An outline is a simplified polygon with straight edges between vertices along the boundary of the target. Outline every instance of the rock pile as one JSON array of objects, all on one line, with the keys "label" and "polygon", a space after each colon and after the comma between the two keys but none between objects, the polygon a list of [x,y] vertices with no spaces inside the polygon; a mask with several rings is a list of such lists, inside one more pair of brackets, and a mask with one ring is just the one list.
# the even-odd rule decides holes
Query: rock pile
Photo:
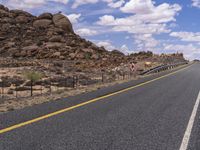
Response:
[{"label": "rock pile", "polygon": [[32,15],[27,12],[19,10],[10,10],[2,5],[0,5],[0,56],[21,57],[29,57],[41,59],[49,58],[64,59],[98,59],[110,54],[102,47],[98,47],[94,44],[82,38],[74,33],[72,25],[67,17],[62,14],[58,13],[57,14],[45,13],[42,14],[37,17]]},{"label": "rock pile", "polygon": [[122,53],[117,50],[111,52],[107,51],[104,47],[99,47],[91,42],[86,40],[75,34],[71,23],[67,17],[60,13],[54,14],[48,13],[44,13],[36,17],[27,12],[20,10],[10,10],[4,6],[0,4],[0,56],[3,57],[26,58],[47,59],[70,60],[75,60],[83,62],[82,60],[90,60],[92,63],[89,64],[99,63],[97,65],[100,67],[104,67],[111,66],[115,67],[122,63],[127,63],[131,61],[139,61],[143,60],[163,62],[165,63],[169,62],[173,62],[175,60],[180,61],[184,60],[183,55],[170,55],[172,56],[165,55],[161,56],[157,55],[156,57],[152,52],[141,52],[126,56]]}]

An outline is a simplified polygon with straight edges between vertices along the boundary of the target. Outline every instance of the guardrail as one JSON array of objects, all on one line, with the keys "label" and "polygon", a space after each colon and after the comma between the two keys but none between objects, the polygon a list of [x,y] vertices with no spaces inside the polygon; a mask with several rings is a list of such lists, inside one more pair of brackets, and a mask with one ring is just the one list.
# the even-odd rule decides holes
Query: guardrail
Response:
[{"label": "guardrail", "polygon": [[152,68],[148,70],[141,73],[140,75],[144,75],[154,73],[161,72],[162,71],[171,69],[179,66],[182,65],[188,64],[188,62],[180,62],[182,63],[171,64],[167,64],[158,66],[154,68]]}]

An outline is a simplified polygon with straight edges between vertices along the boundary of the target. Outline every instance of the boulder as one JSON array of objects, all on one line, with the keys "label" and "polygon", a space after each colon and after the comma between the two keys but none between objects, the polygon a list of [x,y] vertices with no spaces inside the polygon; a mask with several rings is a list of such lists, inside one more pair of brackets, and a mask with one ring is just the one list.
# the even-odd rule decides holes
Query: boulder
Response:
[{"label": "boulder", "polygon": [[63,29],[59,28],[54,28],[53,32],[60,35],[63,35],[65,32]]},{"label": "boulder", "polygon": [[6,11],[2,9],[0,9],[0,17],[9,17],[9,12]]},{"label": "boulder", "polygon": [[93,53],[94,51],[94,50],[89,48],[85,48],[81,50],[84,52],[89,53]]},{"label": "boulder", "polygon": [[31,14],[22,10],[11,10],[10,12],[14,14],[16,16],[22,15],[25,16],[29,17],[33,17]]},{"label": "boulder", "polygon": [[24,47],[23,48],[22,50],[31,51],[37,50],[39,47],[36,45],[33,45]]},{"label": "boulder", "polygon": [[59,13],[54,15],[53,16],[53,22],[57,28],[58,27],[61,28],[65,31],[70,33],[74,33],[71,22],[69,20],[67,17]]},{"label": "boulder", "polygon": [[15,45],[16,47],[15,42],[7,42],[5,46],[9,48],[15,47]]},{"label": "boulder", "polygon": [[5,17],[1,19],[1,22],[4,23],[15,24],[15,19],[7,17]]},{"label": "boulder", "polygon": [[16,22],[19,23],[28,23],[29,22],[29,18],[27,16],[19,15],[20,16],[16,17]]},{"label": "boulder", "polygon": [[0,41],[2,41],[6,39],[6,37],[0,37]]},{"label": "boulder", "polygon": [[61,42],[62,40],[62,36],[54,36],[50,38],[49,41],[52,42]]},{"label": "boulder", "polygon": [[10,29],[11,25],[8,23],[6,23],[2,25],[1,30],[1,31],[8,32]]},{"label": "boulder", "polygon": [[0,9],[2,10],[9,11],[9,9],[3,5],[0,4]]},{"label": "boulder", "polygon": [[61,54],[60,52],[57,52],[53,53],[52,57],[54,58],[58,58],[62,55]]},{"label": "boulder", "polygon": [[80,59],[84,59],[85,57],[85,53],[84,52],[80,52],[76,54],[76,58]]},{"label": "boulder", "polygon": [[45,42],[45,47],[50,49],[54,49],[59,48],[63,46],[63,44],[58,42],[47,42],[46,44]]},{"label": "boulder", "polygon": [[33,27],[38,28],[46,28],[53,22],[51,20],[47,19],[39,19],[41,20],[37,20],[33,22]]},{"label": "boulder", "polygon": [[38,19],[47,19],[51,20],[53,16],[51,13],[44,13],[40,15],[39,14]]},{"label": "boulder", "polygon": [[76,54],[74,53],[70,53],[69,56],[72,60],[73,59],[76,57]]},{"label": "boulder", "polygon": [[91,58],[97,60],[101,57],[97,54],[92,54]]}]

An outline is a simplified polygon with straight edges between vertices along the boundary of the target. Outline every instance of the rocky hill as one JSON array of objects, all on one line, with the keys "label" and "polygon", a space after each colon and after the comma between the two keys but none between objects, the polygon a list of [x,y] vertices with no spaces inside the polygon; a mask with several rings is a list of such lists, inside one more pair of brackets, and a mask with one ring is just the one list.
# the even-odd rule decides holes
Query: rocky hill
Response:
[{"label": "rocky hill", "polygon": [[[111,52],[107,51],[104,47],[99,47],[94,44],[93,43],[82,38],[79,35],[75,34],[72,25],[67,17],[60,13],[54,14],[48,13],[44,13],[38,16],[34,16],[27,12],[20,10],[10,10],[6,7],[0,4],[0,57],[21,58],[46,59],[61,60],[73,60],[90,61],[94,62],[99,66],[109,66],[107,65],[117,66],[122,63],[127,63],[134,60],[139,61],[143,60],[152,61],[157,61],[163,63],[180,61],[184,61],[183,55],[169,55],[159,56],[152,53],[146,52],[142,52],[128,56],[126,56],[122,53],[116,50]],[[109,63],[106,61],[109,60]]]},{"label": "rocky hill", "polygon": [[40,59],[48,58],[69,59],[98,59],[101,57],[106,57],[103,55],[108,55],[108,52],[102,47],[98,47],[91,42],[87,41],[74,33],[72,25],[67,17],[59,13],[56,14],[46,13],[39,15],[38,17],[34,16],[27,12],[19,10],[10,10],[2,5],[0,5],[0,56],[21,57],[32,57]]}]

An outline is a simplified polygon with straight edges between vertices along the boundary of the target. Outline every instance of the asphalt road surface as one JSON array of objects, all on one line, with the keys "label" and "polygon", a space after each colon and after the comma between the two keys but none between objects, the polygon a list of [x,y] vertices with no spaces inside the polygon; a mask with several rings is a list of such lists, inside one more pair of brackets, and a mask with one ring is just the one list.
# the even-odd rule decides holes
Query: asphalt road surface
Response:
[{"label": "asphalt road surface", "polygon": [[53,102],[51,102],[7,113],[0,114],[0,150],[187,150],[200,150],[200,119],[199,121],[200,109],[198,108],[200,85],[200,64],[196,64],[172,73],[169,71],[134,81],[111,87],[101,89],[97,91],[84,94]]}]

